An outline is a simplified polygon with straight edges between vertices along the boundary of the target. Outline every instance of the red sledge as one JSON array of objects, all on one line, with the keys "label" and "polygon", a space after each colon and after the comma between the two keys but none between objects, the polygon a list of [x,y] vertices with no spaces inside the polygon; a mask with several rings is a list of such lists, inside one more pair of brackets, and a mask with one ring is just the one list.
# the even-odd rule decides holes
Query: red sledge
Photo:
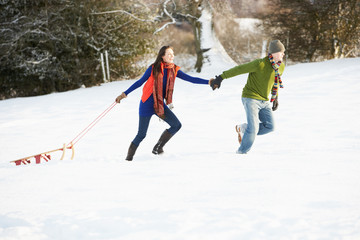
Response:
[{"label": "red sledge", "polygon": [[32,160],[35,160],[36,164],[37,164],[41,163],[41,159],[47,162],[52,159],[50,153],[56,152],[58,151],[62,151],[62,154],[60,160],[63,160],[65,153],[66,149],[71,149],[72,151],[71,159],[75,158],[74,157],[74,146],[85,134],[91,130],[91,128],[95,126],[116,104],[116,102],[114,102],[101,114],[90,124],[80,133],[66,146],[66,144],[64,144],[62,148],[60,148],[41,153],[16,160],[12,161],[10,161],[10,163],[14,163],[17,165],[25,164],[30,164]]},{"label": "red sledge", "polygon": [[62,154],[60,160],[63,160],[65,155],[65,151],[66,149],[70,149],[72,150],[72,154],[71,159],[75,158],[74,157],[74,147],[72,146],[68,147],[64,144],[63,148],[56,149],[45,152],[39,154],[26,157],[16,160],[9,162],[11,163],[15,163],[16,165],[20,165],[22,164],[27,165],[25,164],[30,164],[32,160],[35,160],[36,164],[40,164],[41,162],[41,160],[43,160],[47,162],[52,159],[51,158],[50,152],[51,153],[59,151],[62,151]]}]

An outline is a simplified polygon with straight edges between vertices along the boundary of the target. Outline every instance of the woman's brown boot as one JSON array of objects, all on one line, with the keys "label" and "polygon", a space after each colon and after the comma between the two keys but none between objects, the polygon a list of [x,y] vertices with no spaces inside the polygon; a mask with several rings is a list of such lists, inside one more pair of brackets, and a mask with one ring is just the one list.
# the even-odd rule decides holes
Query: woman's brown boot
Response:
[{"label": "woman's brown boot", "polygon": [[158,154],[162,154],[164,152],[163,149],[164,146],[169,140],[173,135],[166,130],[165,130],[161,136],[159,140],[155,146],[154,147],[152,153],[157,155]]},{"label": "woman's brown boot", "polygon": [[133,159],[133,157],[135,153],[138,146],[137,146],[131,142],[131,144],[128,150],[128,152],[127,156],[125,160],[130,161],[134,160]]}]

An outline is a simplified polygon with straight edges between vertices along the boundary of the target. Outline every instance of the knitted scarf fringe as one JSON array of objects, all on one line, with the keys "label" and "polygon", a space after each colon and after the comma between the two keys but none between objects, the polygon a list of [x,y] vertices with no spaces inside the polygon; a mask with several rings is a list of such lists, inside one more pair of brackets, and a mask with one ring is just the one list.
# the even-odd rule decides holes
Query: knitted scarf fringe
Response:
[{"label": "knitted scarf fringe", "polygon": [[270,102],[273,102],[275,99],[278,93],[278,86],[280,86],[280,88],[284,88],[283,87],[282,81],[280,76],[279,71],[278,71],[281,64],[281,62],[277,62],[276,64],[273,58],[272,54],[269,54],[268,56],[273,69],[275,70],[275,75],[274,84],[272,90],[272,94]]}]

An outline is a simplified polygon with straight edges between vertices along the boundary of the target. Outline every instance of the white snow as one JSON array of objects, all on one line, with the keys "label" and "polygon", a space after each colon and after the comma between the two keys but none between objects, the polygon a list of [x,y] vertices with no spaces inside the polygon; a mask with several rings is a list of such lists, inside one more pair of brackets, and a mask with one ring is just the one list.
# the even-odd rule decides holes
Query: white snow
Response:
[{"label": "white snow", "polygon": [[[217,37],[212,29],[212,22],[211,24],[212,15],[210,11],[205,8],[202,12],[201,18],[200,16],[199,20],[202,24],[201,39],[201,49],[209,49],[208,51],[204,52],[203,57],[204,55],[204,62],[203,66],[208,74],[219,74],[216,69],[223,66],[230,67],[236,66],[236,64],[227,53],[223,46],[221,44]],[[201,71],[204,72],[204,70]]]},{"label": "white snow", "polygon": [[[130,86],[135,80],[109,83],[96,87],[35,97],[0,100],[0,240],[8,240],[117,239],[126,240],[143,239],[166,240],[271,239],[275,240],[310,239],[360,239],[360,131],[358,125],[360,100],[358,96],[360,91],[360,58],[294,65],[287,68],[283,76],[284,89],[280,89],[280,107],[274,114],[277,123],[275,132],[257,138],[251,151],[246,155],[235,154],[238,144],[234,126],[246,120],[241,100],[241,92],[248,76],[244,75],[224,80],[220,90],[212,91],[209,86],[190,84],[177,78],[174,95],[175,113],[184,125],[164,148],[166,154],[156,157],[150,152],[167,124],[152,117],[147,137],[140,146],[132,163],[124,160],[129,144],[136,134],[138,125],[138,106],[141,94],[141,88],[132,93],[118,105],[75,145],[75,159],[70,161],[70,150],[63,161],[59,161],[60,153],[52,155],[53,160],[37,164],[16,166],[8,161],[60,147],[71,140],[114,101],[115,97]],[[212,65],[207,65],[201,74],[189,74],[209,78],[231,67],[232,63],[218,61]]]},{"label": "white snow", "polygon": [[248,32],[259,33],[262,31],[260,31],[258,26],[262,24],[262,22],[260,19],[252,18],[236,18],[235,20],[239,25],[239,30],[241,31]]}]

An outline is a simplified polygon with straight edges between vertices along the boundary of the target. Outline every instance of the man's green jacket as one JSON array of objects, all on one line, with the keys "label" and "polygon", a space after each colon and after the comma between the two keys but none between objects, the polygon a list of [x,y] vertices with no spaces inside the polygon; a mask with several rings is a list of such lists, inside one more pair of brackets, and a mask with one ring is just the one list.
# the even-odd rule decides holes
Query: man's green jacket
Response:
[{"label": "man's green jacket", "polygon": [[[255,60],[251,62],[237,66],[222,73],[221,76],[224,79],[233,77],[245,73],[249,73],[247,81],[242,93],[242,97],[255,99],[259,100],[268,101],[269,99],[268,97],[273,86],[275,78],[275,71],[272,67],[270,61],[268,57],[263,57],[265,58]],[[279,68],[280,76],[284,72],[285,66],[282,62]]]}]

